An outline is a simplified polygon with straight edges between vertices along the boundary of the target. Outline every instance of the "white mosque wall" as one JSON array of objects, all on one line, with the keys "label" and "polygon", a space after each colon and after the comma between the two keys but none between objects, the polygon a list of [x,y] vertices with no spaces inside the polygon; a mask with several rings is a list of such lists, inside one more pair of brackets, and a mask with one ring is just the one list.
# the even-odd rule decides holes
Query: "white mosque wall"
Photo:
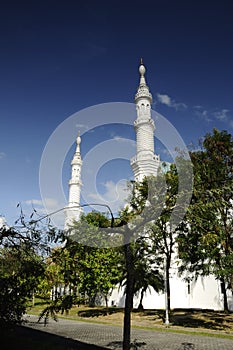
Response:
[{"label": "white mosque wall", "polygon": [[[195,281],[190,281],[190,287],[188,287],[188,283],[178,276],[174,276],[170,279],[171,299],[171,309],[206,309],[219,311],[223,310],[223,297],[220,284],[214,277],[215,276],[200,277]],[[143,307],[146,309],[165,309],[165,297],[164,293],[156,293],[152,288],[145,293],[143,300]],[[124,288],[118,288],[118,287],[113,290],[109,300],[109,306],[124,307],[125,301]],[[232,294],[229,290],[228,295],[229,310],[233,311],[233,299]],[[134,297],[133,307],[137,309],[140,299],[140,294]]]}]

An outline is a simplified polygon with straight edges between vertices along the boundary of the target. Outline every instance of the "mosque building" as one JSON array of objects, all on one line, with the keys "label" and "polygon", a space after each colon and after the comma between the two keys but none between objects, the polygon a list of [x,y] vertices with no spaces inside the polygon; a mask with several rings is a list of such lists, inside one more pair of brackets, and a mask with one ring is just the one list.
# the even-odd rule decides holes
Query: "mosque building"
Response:
[{"label": "mosque building", "polygon": [[[145,76],[146,70],[142,60],[139,68],[140,80],[135,97],[136,113],[137,116],[134,124],[136,135],[136,154],[130,161],[134,176],[135,181],[142,181],[144,176],[157,175],[158,170],[161,163],[159,154],[158,156],[155,151],[154,140],[155,123],[151,115],[152,95],[146,82]],[[210,276],[200,277],[196,280],[185,281],[178,273],[176,253],[174,253],[173,263],[170,272],[170,290],[171,298],[170,303],[172,309],[177,308],[191,308],[206,309],[223,310],[223,296],[220,282],[216,280],[214,276]],[[80,149],[81,139],[80,134],[77,138],[77,145],[75,154],[71,163],[71,178],[69,182],[69,200],[66,213],[66,226],[75,217],[77,221],[83,210],[79,207],[82,183],[81,180],[81,174],[82,162]],[[144,308],[149,309],[163,309],[165,306],[165,297],[163,293],[159,294],[151,288],[145,295],[143,301]],[[109,299],[109,303],[118,307],[124,307],[124,289],[115,288]],[[228,298],[229,309],[233,310],[233,298],[230,292]],[[134,297],[134,307],[137,307],[139,303],[139,297]]]}]

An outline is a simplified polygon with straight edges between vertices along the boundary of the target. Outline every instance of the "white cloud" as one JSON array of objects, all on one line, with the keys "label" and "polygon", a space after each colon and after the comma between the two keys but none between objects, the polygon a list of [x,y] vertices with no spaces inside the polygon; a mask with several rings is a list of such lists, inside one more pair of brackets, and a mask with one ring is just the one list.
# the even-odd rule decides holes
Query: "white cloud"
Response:
[{"label": "white cloud", "polygon": [[213,114],[216,120],[220,122],[224,122],[229,128],[233,128],[233,121],[231,115],[229,114],[230,110],[226,109],[222,109],[222,110],[214,112]]},{"label": "white cloud", "polygon": [[79,129],[83,131],[87,131],[88,130],[88,126],[84,124],[76,124],[75,126],[79,131]]},{"label": "white cloud", "polygon": [[200,105],[196,105],[192,107],[195,109],[202,109],[204,108]]},{"label": "white cloud", "polygon": [[0,215],[0,228],[5,227],[3,226],[8,227],[6,221],[5,217]]},{"label": "white cloud", "polygon": [[213,114],[217,120],[222,121],[227,121],[228,119],[228,114],[229,110],[227,109],[223,109],[221,110],[213,113]]},{"label": "white cloud", "polygon": [[45,198],[44,201],[37,199],[33,199],[27,200],[23,202],[24,204],[33,206],[42,207],[46,206],[47,208],[54,209],[58,208],[58,203],[56,199],[50,198]]},{"label": "white cloud", "polygon": [[136,142],[134,140],[121,137],[122,136],[115,136],[114,135],[113,140],[120,143],[127,143],[134,147],[136,147]]},{"label": "white cloud", "polygon": [[35,205],[42,206],[43,205],[42,200],[32,199],[31,200],[27,200],[23,202],[23,204],[30,205]]},{"label": "white cloud", "polygon": [[210,114],[207,110],[203,109],[204,108],[200,106],[196,106],[194,107],[195,111],[195,115],[199,117],[206,122],[210,122],[214,119],[210,116]]},{"label": "white cloud", "polygon": [[164,94],[161,94],[157,93],[157,97],[159,102],[166,105],[170,107],[172,103],[171,99],[168,95]]},{"label": "white cloud", "polygon": [[193,106],[195,115],[199,117],[206,122],[222,122],[226,124],[231,128],[233,128],[233,123],[232,119],[229,114],[230,110],[226,109],[217,110],[213,111],[209,111],[205,109],[201,106]]},{"label": "white cloud", "polygon": [[229,121],[229,125],[233,130],[233,120],[231,120]]},{"label": "white cloud", "polygon": [[[26,200],[21,203],[23,208],[23,211],[25,215],[30,216],[33,212],[33,220],[39,219],[44,216],[48,215],[52,222],[54,217],[56,220],[55,226],[62,227],[60,228],[64,227],[64,221],[65,219],[63,207],[59,204],[57,200],[53,198],[44,198],[44,200],[43,201],[39,199],[32,199]],[[53,213],[57,211],[59,211],[58,213],[54,214]]]},{"label": "white cloud", "polygon": [[[192,107],[191,107],[193,111],[194,115],[198,116],[201,120],[207,123],[216,122],[222,122],[228,125],[228,127],[233,128],[233,121],[231,116],[230,115],[230,110],[224,108],[220,110],[209,110],[205,109],[202,105],[196,105]],[[157,99],[158,103],[160,103],[176,110],[183,110],[188,108],[188,107],[185,103],[181,103],[177,102],[168,95],[167,94],[163,94],[157,93]]]},{"label": "white cloud", "polygon": [[6,154],[4,152],[0,152],[0,159],[4,158],[5,156],[6,158]]},{"label": "white cloud", "polygon": [[186,104],[181,102],[177,102],[169,96],[167,94],[163,94],[157,93],[157,96],[158,102],[176,110],[183,110],[187,108],[187,106]]},{"label": "white cloud", "polygon": [[[103,184],[104,188],[104,193],[100,194],[101,193],[93,193],[87,194],[91,201],[92,200],[98,202],[96,203],[101,203],[109,205],[113,213],[117,213],[120,209],[124,207],[128,198],[130,193],[128,188],[127,185],[127,180],[120,180],[119,182],[115,183],[112,181],[107,181],[107,182]],[[99,207],[95,209],[99,210]]]}]

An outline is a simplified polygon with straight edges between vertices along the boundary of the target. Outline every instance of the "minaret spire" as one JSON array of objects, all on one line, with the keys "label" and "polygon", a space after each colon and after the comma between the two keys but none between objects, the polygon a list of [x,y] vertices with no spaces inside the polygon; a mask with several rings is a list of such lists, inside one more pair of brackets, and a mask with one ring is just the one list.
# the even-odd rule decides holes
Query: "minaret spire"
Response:
[{"label": "minaret spire", "polygon": [[69,200],[68,205],[66,208],[66,217],[65,228],[68,228],[69,225],[72,224],[73,220],[78,221],[82,212],[82,208],[80,208],[80,204],[81,188],[82,184],[81,177],[82,161],[80,147],[81,141],[80,132],[78,132],[78,135],[76,141],[76,149],[75,153],[71,162],[71,178],[69,182]]},{"label": "minaret spire", "polygon": [[81,142],[80,132],[79,130],[78,135],[76,142],[77,144],[76,149],[76,153],[80,153],[79,154],[81,158],[80,146]]},{"label": "minaret spire", "polygon": [[140,60],[139,72],[140,74],[140,85],[138,86],[146,86],[146,83],[145,76],[144,76],[146,71],[145,66],[144,66],[142,58]]},{"label": "minaret spire", "polygon": [[156,156],[154,152],[154,132],[155,126],[154,122],[151,117],[151,112],[152,96],[146,83],[145,75],[146,69],[141,58],[139,69],[140,79],[139,85],[137,91],[135,95],[135,101],[137,113],[137,118],[134,123],[136,133],[136,137],[137,151],[136,156],[131,159],[131,164],[134,175],[136,181],[142,181],[144,176],[154,175],[156,176],[160,161],[159,156]]},{"label": "minaret spire", "polygon": [[145,77],[146,69],[143,63],[142,59],[141,57],[139,69],[140,78],[140,82],[138,87],[137,92],[135,96],[135,103],[137,103],[137,100],[140,98],[144,97],[148,99],[149,99],[150,105],[152,102],[152,96],[149,90],[149,87],[147,86]]}]

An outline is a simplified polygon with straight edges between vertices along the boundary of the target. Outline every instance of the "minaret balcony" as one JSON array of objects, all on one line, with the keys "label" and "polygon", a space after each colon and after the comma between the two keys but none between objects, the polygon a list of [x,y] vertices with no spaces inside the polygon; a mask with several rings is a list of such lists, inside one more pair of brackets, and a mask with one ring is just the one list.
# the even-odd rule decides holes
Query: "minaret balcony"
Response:
[{"label": "minaret balcony", "polygon": [[78,177],[78,180],[77,178],[75,179],[70,179],[69,181],[69,185],[82,185],[81,181]]},{"label": "minaret balcony", "polygon": [[134,122],[134,126],[137,127],[141,126],[143,124],[147,124],[152,126],[154,131],[155,127],[155,125],[154,120],[150,117],[152,116],[145,115],[147,116],[141,116],[137,118]]},{"label": "minaret balcony", "polygon": [[136,162],[141,161],[149,161],[147,160],[152,161],[150,160],[160,162],[160,156],[158,155],[156,155],[148,151],[146,154],[146,151],[142,151],[144,152],[140,154],[140,153],[131,158],[130,162],[131,164],[131,165]]},{"label": "minaret balcony", "polygon": [[82,165],[82,158],[81,160],[80,156],[74,156],[74,157],[71,162],[71,165]]},{"label": "minaret balcony", "polygon": [[135,95],[135,102],[137,103],[141,98],[145,98],[149,99],[150,103],[152,103],[153,97],[152,99],[152,94],[149,92],[147,87],[139,87],[139,89],[138,91]]}]

